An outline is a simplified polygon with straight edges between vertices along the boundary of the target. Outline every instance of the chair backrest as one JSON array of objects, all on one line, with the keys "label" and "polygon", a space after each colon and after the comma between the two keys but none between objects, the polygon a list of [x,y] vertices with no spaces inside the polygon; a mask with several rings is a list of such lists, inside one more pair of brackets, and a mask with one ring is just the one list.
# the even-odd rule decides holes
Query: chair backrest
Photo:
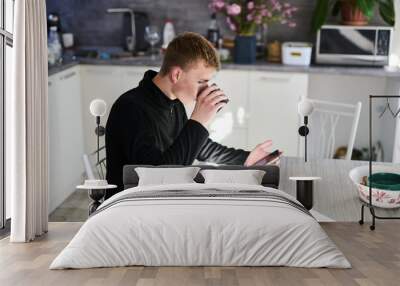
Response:
[{"label": "chair backrest", "polygon": [[[97,151],[97,149],[89,155],[91,156],[89,157],[93,157],[96,163],[92,165],[94,165],[96,167],[97,171],[98,172],[101,179],[105,179],[106,177],[106,173],[107,167],[106,160],[105,145],[102,145]],[[99,162],[96,161],[99,160]]]},{"label": "chair backrest", "polygon": [[[100,163],[97,163],[97,149],[96,151],[88,155],[89,154],[83,154],[83,162],[86,174],[87,179],[105,179],[106,175],[106,158],[104,157],[100,157]],[[101,152],[102,148],[100,148]]]},{"label": "chair backrest", "polygon": [[88,155],[87,154],[83,154],[83,162],[86,174],[87,179],[92,180],[96,179],[96,178],[93,171],[93,167],[90,160]]},{"label": "chair backrest", "polygon": [[[345,158],[347,160],[351,160],[355,140],[358,127],[362,104],[359,102],[351,104],[311,99],[308,99],[314,104],[314,111],[309,117],[309,125],[310,132],[307,138],[308,142],[307,149],[310,158],[333,158],[335,151],[339,144],[343,145],[347,143],[347,150]],[[304,137],[298,136],[298,152],[299,156],[304,156]],[[337,134],[339,129],[339,131],[343,138],[343,133],[346,139],[346,143],[341,142],[337,143]],[[299,117],[299,126],[303,125],[302,123],[303,119]]]}]

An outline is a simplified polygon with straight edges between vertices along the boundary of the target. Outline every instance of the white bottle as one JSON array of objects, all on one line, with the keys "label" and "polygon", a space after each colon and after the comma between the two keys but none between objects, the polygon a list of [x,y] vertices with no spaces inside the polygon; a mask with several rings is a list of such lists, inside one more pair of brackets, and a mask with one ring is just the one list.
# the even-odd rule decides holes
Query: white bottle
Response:
[{"label": "white bottle", "polygon": [[166,20],[163,31],[163,43],[162,48],[165,49],[167,48],[169,44],[175,37],[175,32],[173,24],[171,20]]},{"label": "white bottle", "polygon": [[50,30],[48,38],[48,61],[50,65],[53,65],[57,63],[60,63],[62,58],[62,48],[58,32],[57,33],[57,28],[56,26],[52,26],[51,28],[50,26]]}]

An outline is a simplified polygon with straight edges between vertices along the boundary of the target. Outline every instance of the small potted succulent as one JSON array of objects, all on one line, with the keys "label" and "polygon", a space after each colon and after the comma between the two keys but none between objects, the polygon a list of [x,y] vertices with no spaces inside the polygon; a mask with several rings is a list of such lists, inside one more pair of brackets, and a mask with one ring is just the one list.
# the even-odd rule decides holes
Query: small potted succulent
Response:
[{"label": "small potted succulent", "polygon": [[330,10],[332,15],[336,16],[340,13],[342,18],[341,23],[345,25],[366,25],[373,15],[376,7],[378,7],[380,15],[382,18],[388,25],[393,26],[395,21],[394,5],[393,0],[318,0],[313,14],[312,25],[313,32],[315,32],[325,23]]},{"label": "small potted succulent", "polygon": [[279,23],[288,25],[290,27],[295,27],[296,23],[292,20],[293,14],[298,9],[289,3],[282,4],[280,0],[210,0],[209,7],[212,12],[221,14],[226,17],[226,21],[230,29],[236,33],[235,39],[234,60],[237,63],[254,63],[256,59],[256,39],[255,34],[258,27],[263,24],[269,26],[274,23]]}]

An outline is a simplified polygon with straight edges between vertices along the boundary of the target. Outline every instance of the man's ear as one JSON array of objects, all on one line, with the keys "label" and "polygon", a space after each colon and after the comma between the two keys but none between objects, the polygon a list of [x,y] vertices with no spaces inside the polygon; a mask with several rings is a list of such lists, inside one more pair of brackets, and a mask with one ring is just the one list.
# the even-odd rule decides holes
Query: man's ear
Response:
[{"label": "man's ear", "polygon": [[170,79],[173,84],[176,84],[178,82],[182,75],[182,69],[179,67],[172,67],[170,73]]}]

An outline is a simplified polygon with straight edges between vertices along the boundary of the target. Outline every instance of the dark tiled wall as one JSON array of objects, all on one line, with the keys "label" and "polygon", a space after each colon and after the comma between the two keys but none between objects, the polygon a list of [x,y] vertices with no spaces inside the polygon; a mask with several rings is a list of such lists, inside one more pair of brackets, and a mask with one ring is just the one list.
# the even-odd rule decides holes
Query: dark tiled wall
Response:
[{"label": "dark tiled wall", "polygon": [[[164,22],[166,18],[171,18],[174,22],[176,32],[191,31],[205,34],[208,27],[210,14],[208,7],[209,0],[92,0],[47,0],[47,8],[48,12],[58,12],[61,17],[62,24],[64,31],[74,33],[76,44],[86,46],[120,46],[125,44],[125,36],[129,34],[129,15],[113,14],[106,13],[106,8],[127,7],[132,8],[138,11],[148,12],[150,18],[150,22],[159,26],[161,31]],[[268,33],[268,40],[313,41],[313,37],[310,33],[310,23],[312,13],[316,0],[286,0],[300,9],[296,14],[295,18],[298,26],[294,28],[290,28],[278,24],[270,27]],[[220,28],[225,35],[232,35],[225,24],[225,20],[222,16],[219,20]],[[380,22],[378,16],[376,21]]]}]

